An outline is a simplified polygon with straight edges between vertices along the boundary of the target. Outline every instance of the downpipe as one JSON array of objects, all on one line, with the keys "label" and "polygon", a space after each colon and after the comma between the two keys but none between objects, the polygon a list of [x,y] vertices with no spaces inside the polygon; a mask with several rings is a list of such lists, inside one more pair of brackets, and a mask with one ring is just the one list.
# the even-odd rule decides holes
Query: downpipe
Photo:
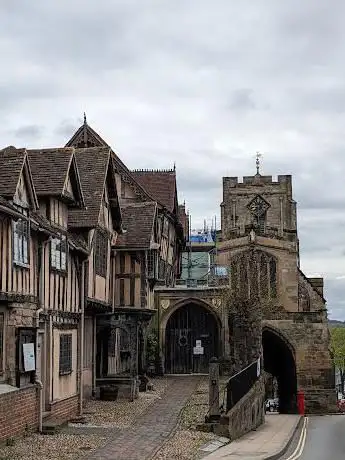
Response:
[{"label": "downpipe", "polygon": [[85,268],[87,260],[82,260],[81,271],[80,291],[81,313],[80,338],[80,353],[79,372],[80,376],[79,380],[80,384],[79,391],[79,415],[82,415],[83,411],[83,385],[84,375],[83,371],[84,353],[84,333],[85,311],[85,298],[86,296],[84,286],[85,288]]},{"label": "downpipe", "polygon": [[[39,301],[39,308],[36,310],[35,315],[36,339],[36,360],[38,355],[37,350],[38,350],[39,328],[39,317],[43,310],[44,302],[43,296],[44,294],[43,285],[44,287],[44,258],[46,242],[42,242],[42,243],[39,247],[39,252],[38,256],[40,262],[39,273],[38,297]],[[39,395],[39,403],[38,426],[38,430],[40,434],[42,432],[43,418],[43,390],[42,375],[38,380],[37,373],[37,363],[36,361],[35,383],[38,387]],[[42,374],[42,367],[40,362],[41,370]],[[41,354],[43,351],[41,349]],[[42,360],[42,354],[41,357]]]},{"label": "downpipe", "polygon": [[39,393],[39,418],[38,429],[39,433],[42,433],[43,417],[43,410],[42,408],[43,400],[42,396],[43,392],[43,385],[40,379],[35,379],[35,383],[38,387]]}]

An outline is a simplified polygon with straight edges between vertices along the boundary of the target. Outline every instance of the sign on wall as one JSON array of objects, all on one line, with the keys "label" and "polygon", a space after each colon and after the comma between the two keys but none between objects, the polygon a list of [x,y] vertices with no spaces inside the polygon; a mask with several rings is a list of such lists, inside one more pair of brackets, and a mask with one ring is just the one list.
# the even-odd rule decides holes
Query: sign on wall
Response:
[{"label": "sign on wall", "polygon": [[35,371],[35,354],[34,343],[24,343],[23,346],[23,351],[24,371],[26,372]]},{"label": "sign on wall", "polygon": [[196,355],[203,355],[204,353],[204,347],[202,347],[202,341],[200,340],[196,340],[196,345],[197,346],[193,347],[193,354]]}]

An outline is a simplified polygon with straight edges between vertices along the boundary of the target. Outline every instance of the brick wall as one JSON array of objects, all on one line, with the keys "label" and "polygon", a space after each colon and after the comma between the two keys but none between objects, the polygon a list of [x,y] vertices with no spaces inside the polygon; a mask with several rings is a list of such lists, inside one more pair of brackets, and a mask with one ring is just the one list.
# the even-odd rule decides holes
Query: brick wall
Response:
[{"label": "brick wall", "polygon": [[50,408],[51,406],[51,413],[50,417],[54,417],[62,421],[67,421],[72,418],[78,415],[79,407],[79,395],[74,395],[74,396],[61,400],[51,403]]},{"label": "brick wall", "polygon": [[19,389],[12,392],[0,395],[0,442],[4,441],[8,438],[22,435],[27,430],[34,431],[38,429],[38,420],[39,416],[38,412],[39,406],[39,393],[37,387],[31,386],[24,389]]}]

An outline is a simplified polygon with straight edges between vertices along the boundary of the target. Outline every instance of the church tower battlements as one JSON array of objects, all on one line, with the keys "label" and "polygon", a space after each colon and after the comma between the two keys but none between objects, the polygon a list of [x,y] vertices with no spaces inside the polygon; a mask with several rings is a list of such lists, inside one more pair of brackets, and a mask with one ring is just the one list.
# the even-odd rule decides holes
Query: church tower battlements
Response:
[{"label": "church tower battlements", "polygon": [[241,237],[249,234],[253,227],[256,234],[268,237],[297,243],[295,248],[298,249],[296,203],[292,196],[292,179],[291,175],[279,175],[277,181],[273,180],[271,176],[263,176],[258,173],[253,176],[245,176],[241,182],[238,177],[223,177],[223,201],[221,204],[221,217],[222,239],[227,240]]}]

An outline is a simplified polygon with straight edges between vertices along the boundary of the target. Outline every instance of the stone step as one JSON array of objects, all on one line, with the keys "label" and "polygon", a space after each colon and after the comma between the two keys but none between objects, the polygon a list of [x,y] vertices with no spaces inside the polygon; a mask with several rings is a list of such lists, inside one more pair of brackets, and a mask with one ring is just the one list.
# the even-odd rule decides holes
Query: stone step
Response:
[{"label": "stone step", "polygon": [[42,434],[51,435],[56,434],[62,429],[65,424],[66,426],[66,421],[62,421],[61,419],[47,418],[49,419],[43,420],[42,429]]}]

